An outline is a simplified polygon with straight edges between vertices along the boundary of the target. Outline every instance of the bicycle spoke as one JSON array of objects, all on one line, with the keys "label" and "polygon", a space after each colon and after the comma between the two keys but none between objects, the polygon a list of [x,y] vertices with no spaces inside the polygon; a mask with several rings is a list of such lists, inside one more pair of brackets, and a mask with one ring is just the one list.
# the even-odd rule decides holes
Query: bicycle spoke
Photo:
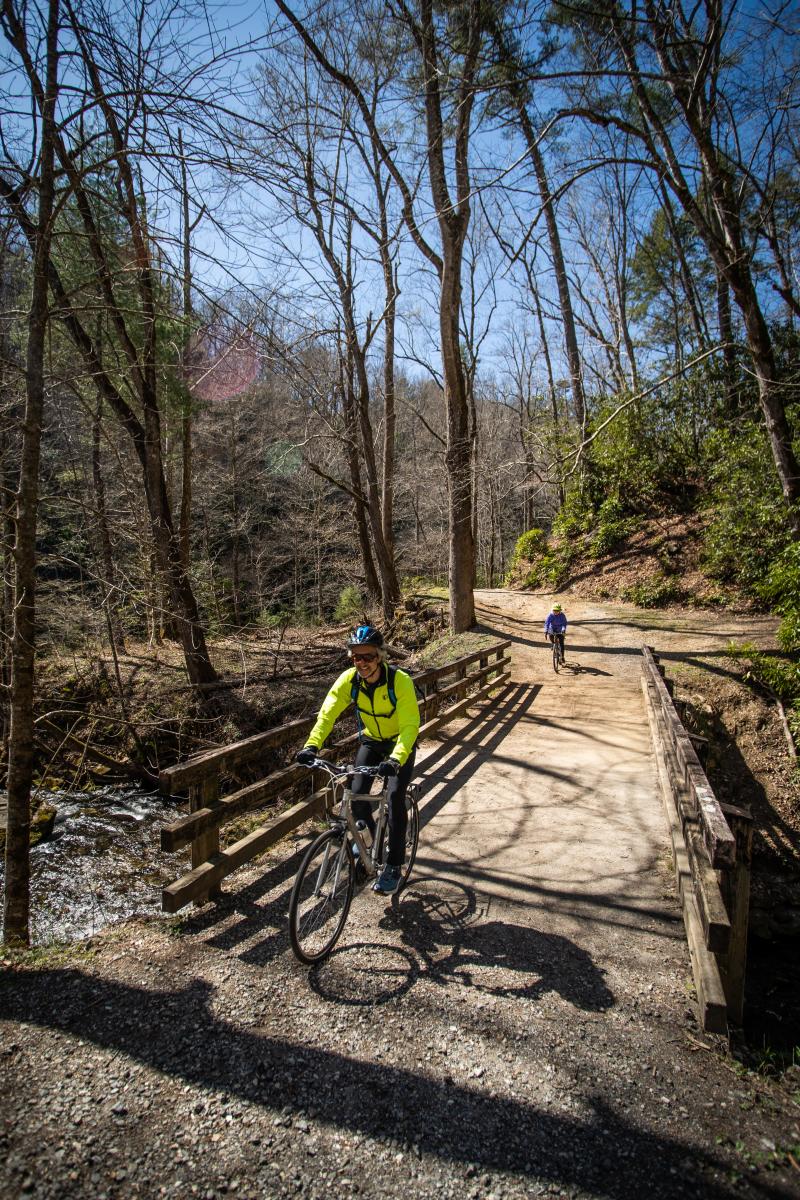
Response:
[{"label": "bicycle spoke", "polygon": [[309,963],[318,961],[330,952],[338,938],[345,923],[353,893],[354,862],[339,830],[329,830],[314,842],[307,852],[296,878],[290,902],[290,937],[295,954],[301,961]]}]

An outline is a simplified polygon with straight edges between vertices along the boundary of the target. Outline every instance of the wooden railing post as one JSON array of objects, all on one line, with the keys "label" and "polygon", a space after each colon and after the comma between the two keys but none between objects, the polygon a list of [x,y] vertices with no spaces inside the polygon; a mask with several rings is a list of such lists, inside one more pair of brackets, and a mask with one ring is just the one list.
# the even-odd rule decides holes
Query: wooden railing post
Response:
[{"label": "wooden railing post", "polygon": [[430,704],[430,708],[426,711],[425,718],[428,721],[438,716],[440,706],[438,694],[438,677],[430,681],[427,694]]},{"label": "wooden railing post", "polygon": [[722,805],[727,821],[736,840],[736,859],[733,867],[721,873],[720,884],[731,926],[729,946],[726,953],[718,956],[720,969],[729,1015],[734,1023],[741,1026],[743,1017],[749,911],[750,882],[752,861],[753,817],[748,811],[727,805]]},{"label": "wooden railing post", "polygon": [[[219,806],[219,771],[213,771],[198,783],[190,785],[189,804],[190,813],[203,808],[213,809]],[[219,826],[217,825],[193,838],[191,845],[191,865],[193,870],[210,860],[213,855],[218,854],[220,848],[219,839]],[[195,905],[201,905],[209,899],[215,898],[221,894],[221,885],[216,883],[202,896],[195,899]]]}]

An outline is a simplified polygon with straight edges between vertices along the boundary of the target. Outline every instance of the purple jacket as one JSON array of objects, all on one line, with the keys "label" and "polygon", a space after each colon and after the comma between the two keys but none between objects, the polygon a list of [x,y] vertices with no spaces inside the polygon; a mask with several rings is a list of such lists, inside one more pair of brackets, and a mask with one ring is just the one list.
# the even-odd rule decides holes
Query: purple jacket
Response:
[{"label": "purple jacket", "polygon": [[550,612],[547,617],[544,626],[544,633],[549,634],[554,633],[563,634],[567,628],[568,622],[564,613],[554,613]]}]

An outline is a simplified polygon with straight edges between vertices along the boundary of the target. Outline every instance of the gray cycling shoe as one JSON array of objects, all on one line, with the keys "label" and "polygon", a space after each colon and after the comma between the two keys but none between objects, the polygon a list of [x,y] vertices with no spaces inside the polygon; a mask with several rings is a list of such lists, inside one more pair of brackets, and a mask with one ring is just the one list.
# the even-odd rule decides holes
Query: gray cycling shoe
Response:
[{"label": "gray cycling shoe", "polygon": [[380,894],[391,895],[397,891],[401,882],[401,868],[398,866],[392,866],[387,864],[383,869],[380,875],[373,886],[373,891]]}]

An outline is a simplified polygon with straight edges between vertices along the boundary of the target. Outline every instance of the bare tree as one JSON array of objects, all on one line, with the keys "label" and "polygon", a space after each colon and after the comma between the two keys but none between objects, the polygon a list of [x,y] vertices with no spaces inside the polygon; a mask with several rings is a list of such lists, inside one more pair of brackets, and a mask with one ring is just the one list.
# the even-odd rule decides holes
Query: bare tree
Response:
[{"label": "bare tree", "polygon": [[[409,52],[421,80],[427,179],[442,252],[431,244],[417,218],[414,191],[399,164],[400,157],[384,137],[364,90],[352,73],[331,58],[307,21],[301,20],[283,0],[276,3],[323,70],[355,98],[359,114],[402,198],[403,215],[413,241],[439,279],[439,338],[447,413],[450,549],[450,612],[453,631],[462,631],[474,623],[474,593],[475,558],[472,519],[472,485],[469,399],[460,345],[460,329],[463,253],[471,216],[472,190],[469,153],[476,103],[481,91],[481,54],[487,35],[484,7],[476,0],[469,0],[439,13],[431,0],[420,0],[415,6],[399,2],[394,14],[409,37]],[[446,161],[447,146],[452,148],[452,166]],[[346,14],[348,32],[352,24],[352,10]]]},{"label": "bare tree", "polygon": [[[36,145],[37,176],[29,181],[36,189],[36,215],[31,227],[32,283],[27,325],[26,372],[26,397],[16,509],[14,553],[14,605],[5,873],[4,936],[6,943],[28,945],[30,936],[29,921],[30,868],[29,863],[30,801],[33,772],[34,734],[33,719],[35,643],[36,539],[39,497],[39,470],[45,390],[45,357],[49,316],[49,264],[57,201],[56,174],[57,110],[60,57],[59,44],[60,0],[49,0],[43,51],[43,78],[36,73],[35,103],[42,119]],[[22,61],[31,61],[27,31],[6,2],[2,12],[2,29]]]}]

